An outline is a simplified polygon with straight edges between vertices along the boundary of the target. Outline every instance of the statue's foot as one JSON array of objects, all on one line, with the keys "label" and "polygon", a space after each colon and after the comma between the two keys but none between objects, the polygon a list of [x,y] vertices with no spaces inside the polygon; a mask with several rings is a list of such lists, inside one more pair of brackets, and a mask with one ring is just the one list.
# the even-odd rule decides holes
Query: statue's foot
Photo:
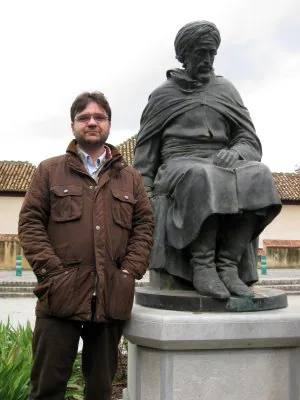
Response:
[{"label": "statue's foot", "polygon": [[226,288],[223,282],[221,281],[215,268],[201,268],[196,266],[193,270],[193,284],[196,291],[201,295],[208,296],[217,299],[229,299],[230,295],[229,291]]},{"label": "statue's foot", "polygon": [[238,276],[238,275],[237,271],[233,270],[229,271],[223,271],[219,272],[219,276],[221,280],[224,284],[230,293],[239,297],[254,297],[255,295],[253,291],[243,282],[241,280]]}]

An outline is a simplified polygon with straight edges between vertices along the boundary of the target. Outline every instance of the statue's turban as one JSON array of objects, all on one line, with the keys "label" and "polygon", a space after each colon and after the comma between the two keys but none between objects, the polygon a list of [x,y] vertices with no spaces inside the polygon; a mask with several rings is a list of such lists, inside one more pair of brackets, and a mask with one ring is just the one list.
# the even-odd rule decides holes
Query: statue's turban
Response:
[{"label": "statue's turban", "polygon": [[221,40],[220,33],[216,26],[212,23],[207,21],[196,21],[187,24],[180,29],[176,36],[174,43],[175,48],[176,56],[179,62],[184,63],[186,53],[189,47],[197,40],[203,38],[209,37],[209,39],[215,41],[217,47],[219,47]]}]

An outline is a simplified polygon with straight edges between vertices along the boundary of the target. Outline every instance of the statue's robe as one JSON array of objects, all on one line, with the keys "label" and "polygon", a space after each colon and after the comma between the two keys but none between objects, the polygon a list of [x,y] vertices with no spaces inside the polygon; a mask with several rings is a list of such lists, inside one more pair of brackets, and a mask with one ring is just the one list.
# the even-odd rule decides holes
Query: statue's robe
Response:
[{"label": "statue's robe", "polygon": [[[256,264],[257,246],[257,237],[279,212],[282,206],[270,170],[261,162],[262,150],[248,111],[245,107],[238,92],[232,84],[222,77],[213,75],[208,83],[203,85],[188,78],[183,70],[169,70],[167,74],[168,79],[150,95],[148,103],[142,115],[135,151],[134,165],[143,176],[145,185],[154,188],[152,202],[156,218],[155,243],[151,253],[150,268],[167,270],[170,274],[192,281],[192,274],[186,250],[191,242],[200,234],[203,222],[212,214],[226,215],[239,213],[246,210],[255,212],[259,217],[255,232],[239,266],[239,273],[244,282],[250,284],[258,280]],[[213,164],[213,158],[222,148],[235,150],[240,158],[229,168],[219,167]]]}]

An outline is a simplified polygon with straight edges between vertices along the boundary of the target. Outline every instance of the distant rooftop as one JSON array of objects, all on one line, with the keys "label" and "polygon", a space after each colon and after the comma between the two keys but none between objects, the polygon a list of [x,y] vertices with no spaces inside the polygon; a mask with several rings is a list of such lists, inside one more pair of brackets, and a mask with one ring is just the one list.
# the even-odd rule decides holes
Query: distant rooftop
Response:
[{"label": "distant rooftop", "polygon": [[0,241],[11,241],[18,240],[18,235],[16,234],[4,234],[0,233]]},{"label": "distant rooftop", "polygon": [[266,255],[266,253],[264,249],[262,248],[258,248],[258,256],[262,256]]},{"label": "distant rooftop", "polygon": [[131,165],[133,164],[134,152],[134,147],[135,149],[137,135],[135,135],[123,142],[117,146],[116,146],[123,156],[127,163]]},{"label": "distant rooftop", "polygon": [[13,161],[0,161],[0,192],[18,192],[22,193],[26,192],[32,178],[35,168],[32,164],[27,162]]},{"label": "distant rooftop", "polygon": [[273,175],[278,192],[282,200],[291,201],[299,201],[300,199],[300,174],[298,173],[273,173]]},{"label": "distant rooftop", "polygon": [[288,248],[299,248],[300,246],[300,240],[269,240],[265,239],[267,240],[263,240],[263,245],[266,247],[274,247],[279,248],[277,247]]}]

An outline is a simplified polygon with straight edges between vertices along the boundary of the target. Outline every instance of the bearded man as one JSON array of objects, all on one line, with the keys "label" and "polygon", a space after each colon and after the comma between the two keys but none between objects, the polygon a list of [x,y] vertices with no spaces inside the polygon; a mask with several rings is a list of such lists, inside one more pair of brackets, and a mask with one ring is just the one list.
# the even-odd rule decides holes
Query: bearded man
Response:
[{"label": "bearded man", "polygon": [[[256,238],[280,211],[281,205],[270,170],[261,162],[262,148],[249,115],[237,90],[227,79],[214,74],[213,65],[221,40],[219,31],[213,23],[205,21],[195,21],[180,29],[175,39],[176,59],[183,64],[183,69],[167,70],[167,80],[152,93],[141,118],[141,125],[136,144],[134,164],[143,177],[147,192],[152,201],[156,216],[156,237],[151,259],[151,268],[167,271],[174,276],[190,280],[198,293],[220,299],[227,299],[232,295],[251,298],[254,294],[249,286],[257,280],[256,256],[252,249]],[[173,257],[173,262],[169,262],[165,254],[180,254],[184,254],[185,264],[180,257]]]}]

